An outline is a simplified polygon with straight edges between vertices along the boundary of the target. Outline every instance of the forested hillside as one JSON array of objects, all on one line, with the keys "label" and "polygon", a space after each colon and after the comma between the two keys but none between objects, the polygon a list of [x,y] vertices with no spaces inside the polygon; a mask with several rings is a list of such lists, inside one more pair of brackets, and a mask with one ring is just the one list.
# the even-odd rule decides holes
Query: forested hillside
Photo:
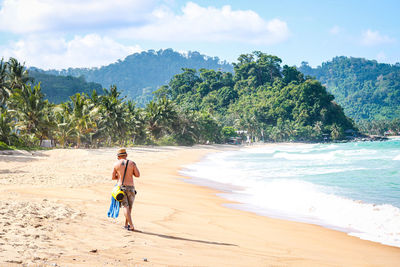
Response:
[{"label": "forested hillside", "polygon": [[323,136],[329,136],[333,139],[343,139],[347,130],[353,129],[353,122],[345,116],[341,107],[334,102],[334,96],[328,93],[325,88],[316,80],[307,78],[294,67],[285,66],[281,67],[281,59],[275,56],[259,52],[242,55],[234,65],[234,73],[202,69],[198,72],[193,69],[185,69],[183,73],[174,76],[168,85],[161,87],[156,93],[158,97],[165,97],[171,99],[179,106],[191,111],[209,114],[224,126],[247,131],[248,135],[260,139],[274,141],[297,140],[313,140],[318,141],[323,140]]},{"label": "forested hillside", "polygon": [[119,145],[123,146],[135,144],[188,145],[199,143],[222,143],[239,134],[244,140],[249,139],[253,141],[316,141],[345,139],[347,134],[356,132],[352,121],[344,115],[342,108],[334,102],[334,98],[319,81],[306,77],[294,67],[281,66],[281,58],[260,52],[240,56],[234,66],[234,73],[219,70],[207,69],[196,70],[187,68],[175,76],[155,93],[155,98],[143,107],[139,107],[131,100],[123,97],[115,85],[104,90],[100,96],[94,89],[91,94],[83,93],[76,93],[60,104],[55,104],[45,98],[40,84],[33,85],[28,71],[14,58],[8,62],[0,61],[0,140],[0,146],[34,147],[39,145],[41,140],[50,139],[60,146],[94,147]]},{"label": "forested hillside", "polygon": [[112,64],[98,68],[70,68],[66,70],[56,71],[57,70],[46,71],[46,73],[58,75],[79,77],[84,76],[87,81],[94,82],[101,84],[103,88],[108,88],[112,85],[116,85],[122,92],[122,94],[136,101],[139,105],[143,105],[152,99],[152,92],[156,90],[160,86],[166,83],[176,74],[180,73],[182,68],[189,68],[200,69],[202,68],[227,71],[232,71],[232,65],[225,62],[221,62],[218,58],[204,56],[197,52],[189,52],[186,56],[170,49],[156,51],[152,50],[145,52],[132,54],[124,59]]},{"label": "forested hillside", "polygon": [[40,81],[42,92],[45,98],[54,103],[60,103],[65,101],[69,99],[69,97],[78,93],[82,93],[91,94],[94,90],[98,93],[102,94],[102,87],[100,84],[92,82],[87,82],[83,76],[78,77],[66,76],[62,76],[50,74],[46,74],[38,69],[32,68],[29,71],[29,76],[33,78],[33,82],[36,86]]},{"label": "forested hillside", "polygon": [[337,102],[343,107],[346,114],[356,120],[376,120],[400,118],[400,63],[394,65],[378,63],[377,61],[360,58],[336,57],[331,60],[333,61],[326,62],[316,68],[311,68],[305,61],[298,69],[303,73],[317,78],[320,82],[326,86],[328,91],[334,95]]}]

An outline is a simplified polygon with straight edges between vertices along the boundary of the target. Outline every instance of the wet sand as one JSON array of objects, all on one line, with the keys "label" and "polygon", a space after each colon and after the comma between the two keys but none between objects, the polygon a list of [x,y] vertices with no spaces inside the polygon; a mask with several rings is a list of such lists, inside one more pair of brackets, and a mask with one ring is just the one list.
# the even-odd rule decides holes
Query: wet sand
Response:
[{"label": "wet sand", "polygon": [[0,266],[19,266],[23,264],[30,266],[134,266],[398,266],[400,261],[400,248],[387,246],[349,236],[344,233],[313,225],[268,218],[248,212],[228,208],[222,205],[228,202],[216,195],[216,190],[184,182],[178,172],[182,166],[199,160],[208,153],[232,149],[232,146],[198,146],[193,148],[171,147],[146,147],[128,148],[129,158],[136,162],[142,174],[135,182],[138,193],[134,206],[133,219],[138,232],[130,232],[122,229],[124,219],[122,211],[117,219],[108,219],[107,214],[110,203],[110,192],[114,183],[110,178],[116,149],[102,149],[94,150],[72,149],[32,152],[0,152]]}]

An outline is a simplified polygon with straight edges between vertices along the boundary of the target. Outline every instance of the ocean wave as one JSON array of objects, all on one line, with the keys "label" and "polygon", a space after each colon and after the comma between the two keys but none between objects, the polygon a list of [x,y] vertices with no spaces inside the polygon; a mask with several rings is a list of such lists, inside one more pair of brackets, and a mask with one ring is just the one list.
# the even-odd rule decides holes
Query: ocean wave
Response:
[{"label": "ocean wave", "polygon": [[[394,146],[388,150],[382,147],[382,143],[350,143],[344,144],[278,145],[268,149],[262,148],[243,149],[239,151],[211,154],[202,161],[193,165],[188,166],[181,172],[185,175],[224,184],[230,189],[222,196],[226,198],[246,205],[246,210],[253,211],[261,214],[317,224],[346,232],[360,238],[400,247],[400,216],[399,201],[394,189],[398,184],[390,170],[397,170],[396,164],[392,160],[400,160],[399,150]],[[383,165],[388,172],[379,171]],[[388,183],[393,183],[394,187],[387,187]],[[366,184],[373,185],[367,188]],[[376,194],[376,198],[370,196]],[[356,199],[364,199],[364,202]],[[330,185],[323,186],[318,184]]]},{"label": "ocean wave", "polygon": [[335,155],[333,153],[319,154],[309,154],[295,153],[281,152],[273,155],[274,158],[280,158],[288,160],[303,160],[307,161],[312,160],[323,160],[328,161],[333,160],[335,159]]},{"label": "ocean wave", "polygon": [[288,219],[299,220],[305,222],[314,223],[333,228],[342,230],[352,235],[365,239],[378,242],[389,245],[400,246],[400,209],[389,204],[377,205],[342,197],[330,192],[331,188],[316,185],[305,181],[295,180],[280,179],[268,182],[251,182],[244,191],[231,194],[226,196],[228,199],[249,205],[251,208],[272,217],[277,214],[282,215]]},{"label": "ocean wave", "polygon": [[288,160],[303,160],[307,161],[312,160],[323,161],[342,160],[346,157],[351,157],[355,156],[366,157],[376,154],[377,152],[376,150],[366,149],[360,149],[358,150],[335,150],[323,153],[307,153],[301,152],[303,153],[280,152],[274,154],[273,157],[276,158],[280,158]]}]

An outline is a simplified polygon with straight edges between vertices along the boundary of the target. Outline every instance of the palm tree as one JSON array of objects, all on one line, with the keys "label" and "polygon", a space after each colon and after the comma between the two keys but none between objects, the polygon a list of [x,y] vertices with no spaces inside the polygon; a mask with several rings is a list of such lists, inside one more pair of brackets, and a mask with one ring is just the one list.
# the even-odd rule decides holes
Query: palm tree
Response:
[{"label": "palm tree", "polygon": [[256,115],[254,114],[254,110],[248,110],[248,112],[241,114],[240,118],[238,122],[239,129],[245,129],[247,132],[251,142],[252,142],[254,137],[255,137],[258,130],[259,129],[261,129],[261,127],[257,121],[256,119]]},{"label": "palm tree", "polygon": [[131,100],[130,100],[126,102],[127,113],[128,129],[129,135],[132,140],[133,144],[134,143],[138,140],[139,142],[145,139],[146,135],[145,130],[145,114],[143,110],[139,108],[136,108],[136,103]]},{"label": "palm tree", "polygon": [[70,108],[67,103],[61,103],[61,104],[53,108],[55,120],[57,127],[57,129],[54,134],[57,141],[61,144],[64,149],[66,144],[66,143],[74,137],[76,136],[76,130],[74,126],[74,121],[73,121]]},{"label": "palm tree", "polygon": [[286,120],[284,123],[283,128],[286,134],[286,139],[291,139],[289,140],[293,141],[296,139],[298,130],[299,127],[295,121],[291,120]]},{"label": "palm tree", "polygon": [[156,139],[160,138],[164,132],[168,132],[172,122],[177,120],[177,114],[176,109],[172,101],[164,97],[155,102],[156,101],[150,101],[146,107],[146,118],[148,125],[148,129],[152,136]]},{"label": "palm tree", "polygon": [[332,140],[338,140],[342,138],[343,138],[344,132],[343,134],[343,129],[338,125],[335,123],[333,124],[332,124],[330,128],[331,132],[331,136]]},{"label": "palm tree", "polygon": [[15,112],[18,121],[16,124],[17,128],[23,132],[29,135],[34,135],[38,138],[40,138],[42,134],[39,130],[47,123],[45,118],[47,109],[48,101],[43,99],[44,96],[41,91],[40,84],[33,87],[30,85],[23,85],[19,88],[15,89],[11,97],[10,107],[14,108],[13,112]]},{"label": "palm tree", "polygon": [[46,104],[43,111],[42,123],[40,123],[37,130],[37,134],[41,142],[44,139],[49,139],[54,140],[54,132],[56,132],[57,126],[55,118],[55,115],[53,111],[54,109],[54,104],[50,103],[46,100],[45,99]]},{"label": "palm tree", "polygon": [[0,141],[5,142],[9,145],[11,145],[11,137],[16,135],[12,132],[14,121],[7,110],[0,107]]},{"label": "palm tree", "polygon": [[94,108],[89,99],[87,99],[84,93],[80,94],[78,93],[70,97],[72,104],[72,120],[74,124],[76,132],[77,142],[78,149],[81,145],[82,138],[83,138],[90,133],[95,132],[97,126],[95,120],[96,115],[97,116],[98,112],[97,108]]},{"label": "palm tree", "polygon": [[178,144],[183,145],[192,145],[199,140],[200,132],[199,126],[197,122],[199,121],[197,114],[192,111],[186,110],[180,110],[177,114],[176,118],[172,121],[172,125],[171,129],[175,137]]},{"label": "palm tree", "polygon": [[104,89],[104,95],[101,96],[101,110],[102,118],[101,122],[102,128],[108,137],[108,141],[110,145],[115,141],[118,141],[122,145],[126,140],[128,136],[129,132],[129,124],[130,116],[129,111],[127,105],[123,101],[120,97],[119,99],[120,93],[114,85],[110,87],[110,90]]},{"label": "palm tree", "polygon": [[312,129],[313,129],[313,133],[312,131],[314,137],[318,140],[322,139],[323,129],[323,125],[322,121],[317,121],[314,125]]},{"label": "palm tree", "polygon": [[7,85],[8,85],[8,81],[7,80],[8,76],[7,71],[7,63],[2,59],[1,58],[0,65],[0,106],[3,106],[7,103],[6,102],[10,95],[10,91]]},{"label": "palm tree", "polygon": [[9,87],[12,92],[16,89],[20,89],[26,84],[30,81],[32,81],[32,80],[31,76],[30,78],[28,72],[25,67],[24,64],[20,64],[15,58],[10,58],[8,64],[7,63],[8,71],[8,77]]}]

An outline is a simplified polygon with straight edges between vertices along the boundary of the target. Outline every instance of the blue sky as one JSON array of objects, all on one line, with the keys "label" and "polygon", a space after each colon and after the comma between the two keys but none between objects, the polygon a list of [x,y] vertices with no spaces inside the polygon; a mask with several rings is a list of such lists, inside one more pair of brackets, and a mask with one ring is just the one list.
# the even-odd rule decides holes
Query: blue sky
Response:
[{"label": "blue sky", "polygon": [[304,60],[314,67],[337,56],[345,56],[362,57],[392,64],[400,61],[400,20],[397,13],[400,9],[400,1],[390,0],[354,0],[296,1],[292,0],[268,1],[219,1],[147,0],[0,0],[0,56],[6,58],[15,57],[29,66],[34,66],[46,69],[58,69],[72,67],[93,67],[109,64],[130,54],[151,49],[155,50],[169,48],[179,51],[198,51],[209,56],[215,56],[233,63],[240,54],[247,53],[257,50],[279,56],[285,64],[298,65]]}]

